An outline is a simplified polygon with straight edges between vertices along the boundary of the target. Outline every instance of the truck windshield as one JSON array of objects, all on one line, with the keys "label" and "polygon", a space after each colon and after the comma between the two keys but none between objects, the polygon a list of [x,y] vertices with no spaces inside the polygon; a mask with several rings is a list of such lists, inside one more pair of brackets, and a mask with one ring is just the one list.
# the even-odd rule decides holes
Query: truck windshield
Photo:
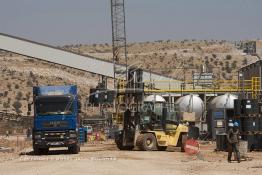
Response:
[{"label": "truck windshield", "polygon": [[38,97],[36,100],[36,111],[38,115],[69,115],[73,113],[73,98],[70,96],[44,96],[42,97]]}]

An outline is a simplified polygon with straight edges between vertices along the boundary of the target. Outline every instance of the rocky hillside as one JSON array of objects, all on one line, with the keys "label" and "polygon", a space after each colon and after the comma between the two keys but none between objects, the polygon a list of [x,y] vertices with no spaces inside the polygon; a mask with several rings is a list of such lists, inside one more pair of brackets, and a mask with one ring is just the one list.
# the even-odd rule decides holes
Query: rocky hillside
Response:
[{"label": "rocky hillside", "polygon": [[[242,51],[237,49],[234,44],[226,41],[194,41],[196,40],[173,41],[167,40],[169,41],[161,41],[138,43],[132,43],[128,45],[128,64],[134,64],[148,70],[177,78],[181,80],[184,78],[183,73],[185,72],[187,80],[191,80],[193,72],[200,72],[204,65],[208,72],[213,72],[218,79],[230,79],[235,78],[238,68],[257,60],[257,58],[255,57],[244,55]],[[108,60],[112,60],[112,47],[108,44],[94,44],[92,45],[67,45],[62,48],[75,52],[88,55]]]},{"label": "rocky hillside", "polygon": [[[257,61],[256,57],[244,55],[241,50],[237,50],[234,45],[225,41],[186,41],[161,41],[138,43],[132,43],[128,45],[128,64],[136,65],[148,70],[170,76],[183,81],[184,76],[183,73],[187,74],[185,79],[190,80],[193,72],[199,72],[204,64],[208,72],[214,72],[217,79],[230,79],[235,78],[238,68],[252,62]],[[95,87],[99,80],[99,76],[97,75],[50,63],[5,52],[0,52],[0,79],[1,83],[0,90],[0,111],[6,110],[11,113],[26,114],[28,101],[32,101],[32,86],[37,85],[54,85],[77,84],[79,88],[79,92],[85,114],[90,115],[94,113],[86,109],[86,98],[88,97],[90,87]],[[63,46],[63,49],[69,50],[78,53],[89,55],[103,59],[112,60],[111,45],[107,44],[94,44],[92,45],[71,45]],[[112,81],[108,84],[112,86]]]},{"label": "rocky hillside", "polygon": [[13,54],[2,52],[0,58],[1,65],[0,66],[0,80],[1,84],[0,89],[0,111],[6,110],[10,113],[16,113],[26,115],[27,111],[27,107],[28,101],[32,101],[32,87],[38,85],[60,85],[77,84],[79,92],[79,97],[82,102],[84,112],[88,113],[85,107],[86,101],[89,94],[89,89],[96,86],[99,80],[99,76],[97,75],[54,64],[49,63]]}]

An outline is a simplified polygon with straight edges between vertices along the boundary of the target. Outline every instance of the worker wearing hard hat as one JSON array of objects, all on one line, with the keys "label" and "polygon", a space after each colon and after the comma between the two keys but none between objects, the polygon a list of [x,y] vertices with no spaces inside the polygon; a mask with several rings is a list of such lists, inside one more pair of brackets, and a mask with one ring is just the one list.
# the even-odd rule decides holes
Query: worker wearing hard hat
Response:
[{"label": "worker wearing hard hat", "polygon": [[240,153],[238,148],[239,146],[239,126],[238,122],[234,122],[233,127],[234,128],[230,128],[227,135],[227,139],[229,143],[228,146],[228,162],[231,163],[232,152],[234,152],[236,154],[238,163],[240,163]]}]

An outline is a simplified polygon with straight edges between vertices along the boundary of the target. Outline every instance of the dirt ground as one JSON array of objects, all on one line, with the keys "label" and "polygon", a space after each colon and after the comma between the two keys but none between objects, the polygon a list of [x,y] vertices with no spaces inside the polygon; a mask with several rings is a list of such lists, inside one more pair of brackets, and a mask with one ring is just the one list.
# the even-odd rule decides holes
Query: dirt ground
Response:
[{"label": "dirt ground", "polygon": [[31,147],[9,153],[0,153],[0,175],[12,175],[16,174],[27,175],[44,175],[48,174],[52,175],[81,174],[91,174],[100,175],[104,174],[113,175],[123,174],[130,175],[138,174],[153,175],[153,174],[162,175],[174,174],[179,175],[199,175],[197,174],[206,175],[214,174],[219,175],[250,174],[255,175],[261,174],[262,166],[262,152],[257,152],[247,153],[248,161],[243,161],[239,163],[234,162],[230,164],[226,161],[227,154],[224,152],[214,152],[214,144],[210,143],[201,146],[201,152],[197,155],[191,156],[181,152],[176,148],[170,148],[166,151],[159,152],[127,151],[119,151],[111,140],[106,142],[91,144],[87,144],[81,147],[81,152],[77,155],[68,154],[66,150],[51,150],[49,155],[37,156],[33,155]]}]

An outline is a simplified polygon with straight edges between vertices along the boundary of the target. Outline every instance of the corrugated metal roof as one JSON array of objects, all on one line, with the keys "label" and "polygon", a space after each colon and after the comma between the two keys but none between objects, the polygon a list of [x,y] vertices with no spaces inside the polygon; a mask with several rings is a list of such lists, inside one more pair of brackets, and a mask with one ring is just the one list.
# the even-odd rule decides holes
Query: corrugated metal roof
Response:
[{"label": "corrugated metal roof", "polygon": [[[110,77],[114,77],[113,63],[109,61],[103,60],[90,56],[78,54],[58,48],[49,45],[36,42],[14,36],[9,35],[0,33],[0,49],[11,52],[30,57],[62,65],[89,72]],[[145,71],[144,70],[143,77],[144,80],[174,80],[173,78],[161,75],[157,73]],[[156,88],[161,88],[161,83],[156,83]],[[123,65],[119,65],[124,69],[126,67]],[[178,87],[181,85],[177,85]]]}]

